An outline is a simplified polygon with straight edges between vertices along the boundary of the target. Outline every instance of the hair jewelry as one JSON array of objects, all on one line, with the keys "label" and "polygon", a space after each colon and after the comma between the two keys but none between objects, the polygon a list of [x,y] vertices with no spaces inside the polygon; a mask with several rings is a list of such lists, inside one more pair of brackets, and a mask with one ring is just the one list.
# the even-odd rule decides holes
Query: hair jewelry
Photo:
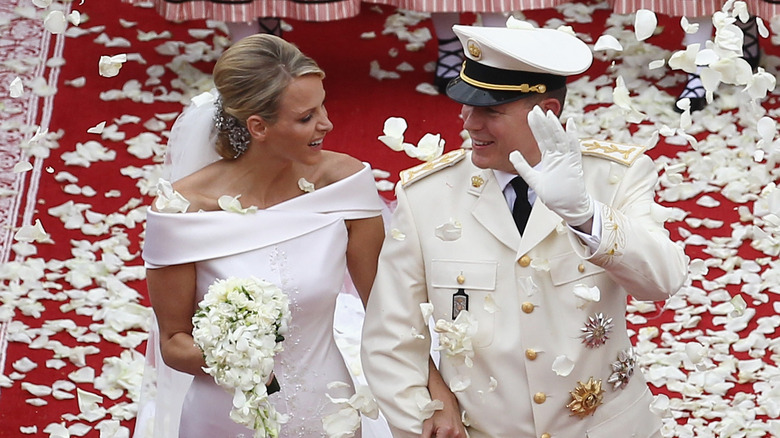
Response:
[{"label": "hair jewelry", "polygon": [[215,102],[216,110],[214,117],[215,126],[218,132],[227,135],[230,146],[235,153],[233,159],[237,158],[247,150],[250,139],[250,135],[246,127],[242,126],[239,122],[237,118],[224,112],[221,95]]}]

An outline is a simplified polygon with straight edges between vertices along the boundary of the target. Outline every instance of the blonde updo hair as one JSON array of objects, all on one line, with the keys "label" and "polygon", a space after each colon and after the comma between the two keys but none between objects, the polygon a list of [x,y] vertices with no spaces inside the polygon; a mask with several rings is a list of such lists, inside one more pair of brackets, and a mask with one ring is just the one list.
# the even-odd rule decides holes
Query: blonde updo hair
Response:
[{"label": "blonde updo hair", "polygon": [[[268,34],[256,34],[244,38],[226,50],[217,61],[213,71],[213,80],[221,98],[224,115],[234,117],[242,128],[246,129],[246,120],[253,115],[258,115],[271,124],[276,121],[282,94],[293,79],[312,74],[324,78],[325,74],[313,59],[305,55],[294,45],[276,36]],[[221,131],[217,133],[216,151],[224,158],[230,159],[237,157],[236,150],[231,144],[226,132]]]}]

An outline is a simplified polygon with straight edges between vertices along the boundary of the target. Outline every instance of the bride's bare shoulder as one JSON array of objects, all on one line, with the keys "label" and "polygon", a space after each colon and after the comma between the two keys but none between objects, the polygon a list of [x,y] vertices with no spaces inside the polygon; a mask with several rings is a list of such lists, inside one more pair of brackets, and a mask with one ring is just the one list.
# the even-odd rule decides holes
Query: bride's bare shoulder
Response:
[{"label": "bride's bare shoulder", "polygon": [[177,181],[173,185],[174,189],[190,202],[189,212],[199,211],[201,210],[208,211],[219,210],[216,193],[220,193],[221,182],[219,176],[223,171],[221,162],[216,162],[205,167]]},{"label": "bride's bare shoulder", "polygon": [[352,175],[364,169],[364,164],[359,160],[349,155],[342,153],[329,151],[325,156],[325,158],[322,163],[324,179],[328,184],[339,181]]}]

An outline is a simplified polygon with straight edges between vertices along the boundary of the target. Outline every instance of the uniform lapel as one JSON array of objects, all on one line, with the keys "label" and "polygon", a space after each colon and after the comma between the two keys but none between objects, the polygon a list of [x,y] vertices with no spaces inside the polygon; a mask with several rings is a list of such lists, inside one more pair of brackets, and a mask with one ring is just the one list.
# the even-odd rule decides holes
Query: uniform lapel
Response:
[{"label": "uniform lapel", "polygon": [[531,249],[537,245],[561,223],[561,218],[546,207],[538,198],[534,203],[528,222],[518,248],[517,256],[518,258],[525,254]]},{"label": "uniform lapel", "polygon": [[488,170],[482,170],[473,174],[469,192],[477,197],[472,213],[475,219],[489,232],[510,249],[514,251],[520,244],[520,238],[505,199],[492,171]]}]

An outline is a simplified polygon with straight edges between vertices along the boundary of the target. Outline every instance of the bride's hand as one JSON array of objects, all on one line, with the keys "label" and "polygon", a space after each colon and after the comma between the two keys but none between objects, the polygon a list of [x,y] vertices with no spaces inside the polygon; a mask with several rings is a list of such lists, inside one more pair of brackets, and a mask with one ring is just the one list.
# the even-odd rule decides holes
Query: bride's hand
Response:
[{"label": "bride's hand", "polygon": [[467,438],[465,428],[461,420],[460,410],[457,400],[453,398],[445,402],[443,409],[435,411],[431,417],[424,421],[421,438]]}]

